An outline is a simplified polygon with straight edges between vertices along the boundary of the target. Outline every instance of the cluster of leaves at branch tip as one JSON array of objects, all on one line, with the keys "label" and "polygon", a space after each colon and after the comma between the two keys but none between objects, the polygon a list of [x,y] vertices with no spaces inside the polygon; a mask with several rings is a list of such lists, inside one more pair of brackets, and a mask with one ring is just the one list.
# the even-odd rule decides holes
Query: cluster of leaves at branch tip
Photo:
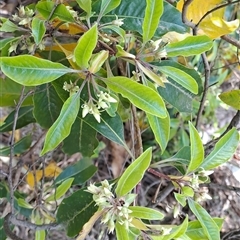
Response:
[{"label": "cluster of leaves at branch tip", "polygon": [[113,192],[112,194],[111,189],[113,184],[109,184],[107,180],[105,180],[101,182],[101,186],[98,187],[93,184],[90,184],[86,191],[92,193],[93,195],[93,199],[96,203],[97,206],[99,206],[99,211],[104,210],[102,216],[101,223],[106,224],[108,228],[109,233],[110,233],[114,231],[116,222],[117,222],[122,225],[124,225],[127,230],[128,230],[131,223],[132,219],[129,214],[133,212],[128,208],[130,205],[134,200],[136,196],[135,194],[129,194],[124,197],[116,198],[115,198]]},{"label": "cluster of leaves at branch tip", "polygon": [[97,94],[98,99],[96,104],[94,104],[92,99],[91,99],[87,102],[86,102],[82,105],[83,111],[82,110],[82,115],[83,119],[87,114],[92,114],[96,120],[100,123],[101,119],[100,118],[101,111],[103,111],[109,108],[110,107],[110,103],[116,103],[117,101],[116,99],[110,96],[111,95],[105,92],[101,91],[99,92],[101,93]]}]

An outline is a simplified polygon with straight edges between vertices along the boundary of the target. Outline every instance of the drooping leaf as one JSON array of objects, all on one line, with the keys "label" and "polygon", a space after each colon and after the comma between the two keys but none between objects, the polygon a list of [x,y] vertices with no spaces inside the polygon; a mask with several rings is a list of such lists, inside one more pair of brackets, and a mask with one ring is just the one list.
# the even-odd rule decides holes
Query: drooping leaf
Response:
[{"label": "drooping leaf", "polygon": [[209,37],[205,36],[190,36],[185,39],[181,41],[174,43],[172,43],[166,46],[166,49],[168,57],[183,56],[190,56],[198,54],[200,54],[209,50],[212,48],[213,44],[212,40]]},{"label": "drooping leaf", "polygon": [[174,195],[175,199],[179,202],[177,203],[180,203],[182,207],[185,207],[186,205],[186,197],[179,193],[175,192],[174,191]]},{"label": "drooping leaf", "polygon": [[68,190],[71,186],[72,182],[73,182],[74,178],[69,178],[65,180],[60,184],[62,185],[58,186],[55,192],[56,193],[54,193],[45,199],[46,202],[53,201],[55,201],[62,197]]},{"label": "drooping leaf", "polygon": [[19,29],[17,25],[16,25],[11,21],[10,20],[5,18],[1,18],[1,24],[0,31],[3,32],[14,32],[18,30]]},{"label": "drooping leaf", "polygon": [[215,146],[213,150],[204,160],[200,167],[204,168],[205,170],[209,170],[215,168],[228,161],[232,156],[236,150],[237,147],[239,142],[239,134],[235,127],[233,128],[218,141]]},{"label": "drooping leaf", "polygon": [[[58,18],[63,21],[70,22],[74,22],[74,19],[69,11],[64,4],[61,3],[56,6],[54,5],[57,4],[51,1],[39,1],[36,6],[36,8],[45,19],[47,19],[50,17],[50,21],[51,20],[55,18]],[[51,18],[50,15],[50,14],[52,14]],[[53,10],[53,14],[52,12]]]},{"label": "drooping leaf", "polygon": [[120,239],[129,240],[129,233],[125,226],[123,225],[125,224],[121,224],[118,222],[117,221],[115,227],[117,239]]},{"label": "drooping leaf", "polygon": [[34,108],[33,113],[36,120],[40,125],[42,127],[46,129],[50,128],[53,124],[59,115],[63,104],[62,100],[60,98],[54,88],[51,84],[44,84],[37,87],[33,98]]},{"label": "drooping leaf", "polygon": [[132,218],[133,217],[134,217],[142,219],[155,220],[160,220],[164,218],[164,214],[154,209],[149,208],[140,206],[129,206],[129,209],[133,212],[130,214]]},{"label": "drooping leaf", "polygon": [[195,94],[199,93],[198,92],[198,85],[194,78],[190,76],[190,75],[183,71],[177,68],[170,66],[164,66],[162,67],[158,67],[159,70],[163,73],[170,77],[171,79],[175,81],[182,86],[191,92]]},{"label": "drooping leaf", "polygon": [[190,141],[191,145],[191,159],[188,167],[187,172],[188,173],[197,169],[201,164],[204,158],[204,150],[202,142],[200,137],[197,131],[191,122],[189,122]]},{"label": "drooping leaf", "polygon": [[223,102],[232,107],[238,110],[240,110],[240,90],[230,90],[232,91],[225,92],[220,94],[219,97]]},{"label": "drooping leaf", "polygon": [[78,65],[80,67],[84,69],[88,67],[89,65],[89,61],[95,48],[97,43],[98,35],[97,25],[96,24],[90,29],[80,38],[74,51],[74,55],[76,62]]},{"label": "drooping leaf", "polygon": [[[25,106],[27,107],[22,107],[19,109],[17,122],[16,124],[16,128],[14,129],[18,129],[23,127],[31,123],[36,122],[36,121],[33,115],[33,107],[31,106]],[[4,121],[4,124],[0,126],[0,132],[3,132],[12,131],[13,127],[15,110],[11,112]]]},{"label": "drooping leaf", "polygon": [[37,45],[41,42],[44,35],[45,35],[46,29],[45,25],[45,21],[42,20],[38,18],[34,17],[32,21],[32,34],[34,38],[34,40]]},{"label": "drooping leaf", "polygon": [[94,149],[97,147],[98,143],[96,136],[96,130],[94,129],[86,123],[83,119],[77,118],[72,126],[69,136],[65,139],[63,141],[63,151],[68,154],[73,154],[77,152],[81,152],[82,155],[90,157],[93,153]]},{"label": "drooping leaf", "polygon": [[217,225],[212,218],[208,213],[201,205],[189,198],[188,200],[188,204],[191,210],[200,222],[205,234],[206,234],[209,240],[220,240],[220,231]]},{"label": "drooping leaf", "polygon": [[74,93],[69,97],[63,105],[60,115],[48,131],[46,137],[43,149],[42,148],[41,155],[42,155],[58,146],[62,140],[66,138],[70,133],[71,127],[75,120],[77,116],[79,110],[80,104],[79,93]]},{"label": "drooping leaf", "polygon": [[86,12],[88,17],[91,15],[92,7],[92,1],[90,0],[77,0],[77,2],[81,9],[82,9]]},{"label": "drooping leaf", "polygon": [[145,14],[142,27],[143,35],[143,42],[145,43],[151,39],[154,35],[157,28],[158,27],[160,18],[163,12],[163,0],[147,0],[146,2],[147,6],[146,4]]},{"label": "drooping leaf", "polygon": [[101,3],[101,5],[100,12],[102,16],[116,8],[119,4],[120,4],[121,0],[110,0],[112,1],[106,0],[102,0]]},{"label": "drooping leaf", "polygon": [[124,97],[128,98],[132,104],[133,104],[139,108],[155,116],[157,116],[161,118],[165,118],[167,116],[166,111],[165,105],[161,97],[152,89],[146,86],[140,84],[128,78],[124,77],[114,77],[106,79],[104,81],[111,90],[115,92],[119,93]]},{"label": "drooping leaf", "polygon": [[[28,135],[24,137],[20,140],[14,144],[14,154],[19,154],[23,153],[28,149],[30,148],[32,141],[32,136],[30,135]],[[5,147],[0,149],[0,156],[8,156],[10,154],[11,148],[9,147]]]},{"label": "drooping leaf", "polygon": [[118,197],[123,196],[131,191],[141,180],[142,179],[145,172],[149,166],[151,161],[152,155],[152,148],[148,148],[145,152],[140,155],[131,165],[127,168],[118,181],[117,187],[115,191]]},{"label": "drooping leaf", "polygon": [[22,85],[27,86],[35,86],[46,83],[50,82],[67,73],[74,72],[74,70],[70,69],[59,63],[52,62],[48,60],[38,58],[33,56],[27,55],[19,55],[21,56],[7,57],[0,57],[1,67],[4,74],[14,81]]},{"label": "drooping leaf", "polygon": [[161,148],[161,149],[162,154],[165,150],[168,143],[169,138],[170,134],[170,118],[168,112],[166,118],[160,118],[147,113],[147,117],[151,128],[154,134],[156,140],[160,146]]},{"label": "drooping leaf", "polygon": [[[15,82],[8,78],[4,79],[0,79],[0,100],[1,98],[0,105],[1,107],[10,106],[16,106],[16,104],[19,100],[23,86]],[[32,105],[32,96],[30,96],[26,98],[23,103],[22,106],[27,106]],[[24,93],[25,94],[31,90],[33,90],[29,87],[26,87]]]},{"label": "drooping leaf", "polygon": [[86,189],[80,189],[82,190],[75,191],[71,196],[64,199],[60,205],[57,212],[57,222],[60,223],[64,223],[67,229],[67,235],[71,237],[73,237],[78,234],[82,229],[85,223],[89,221],[89,220],[97,210],[98,207],[95,204],[95,203],[92,198],[92,194],[89,193],[84,190]]}]

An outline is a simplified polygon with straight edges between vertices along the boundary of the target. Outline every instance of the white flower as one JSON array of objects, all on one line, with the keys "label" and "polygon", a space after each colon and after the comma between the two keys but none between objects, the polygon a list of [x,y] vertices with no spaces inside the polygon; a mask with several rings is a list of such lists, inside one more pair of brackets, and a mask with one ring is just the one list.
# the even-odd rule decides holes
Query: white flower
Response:
[{"label": "white flower", "polygon": [[105,101],[109,103],[112,102],[112,103],[116,103],[118,101],[116,99],[110,96],[111,95],[105,92],[101,91],[100,92],[97,96],[99,97],[99,101]]},{"label": "white flower", "polygon": [[112,24],[120,27],[120,26],[124,24],[123,20],[125,19],[118,19],[118,18],[116,15],[116,20],[114,20],[113,19]]},{"label": "white flower", "polygon": [[162,39],[158,39],[158,40],[151,42],[152,48],[153,46],[153,51],[156,51],[159,47],[162,41]]}]

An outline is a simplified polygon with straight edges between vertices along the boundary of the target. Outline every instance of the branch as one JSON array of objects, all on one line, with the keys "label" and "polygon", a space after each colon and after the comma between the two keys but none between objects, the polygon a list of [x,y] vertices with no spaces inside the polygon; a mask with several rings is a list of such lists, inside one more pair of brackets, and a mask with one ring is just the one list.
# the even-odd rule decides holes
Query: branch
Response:
[{"label": "branch", "polygon": [[238,41],[235,39],[229,36],[225,35],[220,37],[222,38],[222,39],[235,46],[240,49],[240,41]]}]

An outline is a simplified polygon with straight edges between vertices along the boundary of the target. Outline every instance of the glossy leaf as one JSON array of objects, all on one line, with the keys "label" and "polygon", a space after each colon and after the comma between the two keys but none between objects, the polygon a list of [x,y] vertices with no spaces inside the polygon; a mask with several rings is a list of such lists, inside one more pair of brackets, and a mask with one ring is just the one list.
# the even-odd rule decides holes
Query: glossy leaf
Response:
[{"label": "glossy leaf", "polygon": [[104,15],[109,12],[116,8],[119,4],[120,4],[121,0],[110,0],[112,1],[106,0],[102,0],[101,3],[101,7],[100,9],[101,15]]},{"label": "glossy leaf", "polygon": [[81,9],[82,9],[86,12],[88,17],[91,15],[92,7],[92,1],[90,0],[77,0],[77,2]]},{"label": "glossy leaf", "polygon": [[98,35],[97,25],[96,24],[90,29],[80,38],[74,51],[74,55],[76,62],[78,65],[80,67],[84,69],[88,67],[89,65],[89,61],[95,48],[97,43]]},{"label": "glossy leaf", "polygon": [[14,81],[22,85],[27,86],[35,86],[46,83],[50,82],[67,73],[73,72],[75,70],[70,69],[59,63],[52,62],[48,60],[38,58],[33,56],[27,55],[19,55],[21,56],[7,57],[0,57],[1,67],[3,73]]},{"label": "glossy leaf", "polygon": [[0,31],[3,32],[14,32],[18,30],[19,30],[18,26],[13,23],[13,22],[8,19],[4,18],[1,18],[1,24]]},{"label": "glossy leaf", "polygon": [[[92,166],[92,160],[88,158],[82,158],[82,159],[78,161],[74,164],[69,166],[61,172],[55,180],[55,184],[58,184],[67,179],[71,177],[72,178],[76,178],[78,174],[79,175],[82,175],[83,171],[87,169]],[[74,182],[73,183],[74,185]]]},{"label": "glossy leaf", "polygon": [[[191,239],[196,238],[203,240],[208,240],[208,238],[204,232],[200,222],[197,220],[189,222],[188,227],[188,228],[185,234]],[[213,218],[213,220],[217,225],[220,230],[224,221],[224,220],[220,218]]]},{"label": "glossy leaf", "polygon": [[130,192],[141,180],[142,179],[145,172],[149,166],[151,161],[152,155],[152,150],[153,149],[149,148],[143,153],[127,168],[118,181],[117,187],[115,191],[118,197],[123,196]]},{"label": "glossy leaf", "polygon": [[155,139],[161,148],[161,150],[162,154],[165,150],[167,146],[170,134],[170,118],[168,113],[167,112],[167,117],[163,118],[160,118],[147,113],[147,117],[151,128],[154,134],[155,138]]},{"label": "glossy leaf", "polygon": [[[16,125],[16,129],[22,128],[23,127],[31,123],[36,122],[35,118],[34,117],[32,111],[33,113],[33,107],[31,106],[27,106],[25,107],[21,107],[19,110],[18,115],[18,119]],[[15,110],[11,112],[4,121],[4,124],[0,126],[0,132],[3,132],[12,131],[13,127],[14,118]]]},{"label": "glossy leaf", "polygon": [[200,167],[205,168],[203,169],[207,170],[213,169],[228,161],[233,155],[236,150],[237,147],[239,142],[239,134],[235,127],[233,128],[218,141],[215,146],[213,150],[204,160]]},{"label": "glossy leaf", "polygon": [[197,169],[201,164],[204,158],[204,150],[202,142],[200,137],[197,131],[191,122],[189,122],[190,141],[191,145],[191,159],[188,167],[187,172],[188,173]]},{"label": "glossy leaf", "polygon": [[[124,18],[124,23],[122,28],[127,31],[136,31],[142,35],[142,28],[145,10],[146,8],[146,1],[138,0],[122,0],[119,6],[101,19],[103,23],[108,23],[116,19],[116,14],[120,18]],[[181,33],[188,31],[186,25],[182,23],[181,14],[175,7],[168,3],[169,2],[164,1],[164,11],[162,15],[157,29],[156,30],[155,36],[159,37],[163,35],[169,31],[175,31]],[[98,13],[100,8],[100,6],[97,10],[97,4],[93,10]]]},{"label": "glossy leaf", "polygon": [[57,222],[60,223],[64,223],[67,229],[67,235],[71,237],[73,237],[78,234],[82,229],[85,223],[89,221],[89,220],[97,210],[98,206],[95,206],[95,203],[92,198],[92,194],[89,193],[85,191],[87,189],[80,189],[82,190],[75,191],[71,196],[64,199],[60,205],[57,212]]},{"label": "glossy leaf", "polygon": [[94,129],[86,123],[83,119],[77,118],[72,126],[70,133],[63,141],[63,151],[69,155],[73,154],[77,152],[81,152],[82,155],[90,157],[93,153],[94,149],[98,146],[98,141],[96,137],[96,130]]},{"label": "glossy leaf", "polygon": [[154,35],[157,28],[158,27],[160,18],[163,12],[163,0],[146,0],[146,4],[145,14],[142,27],[143,35],[143,41],[144,43],[150,40]]},{"label": "glossy leaf", "polygon": [[55,201],[62,197],[68,190],[71,186],[72,182],[73,182],[74,178],[70,178],[62,182],[60,186],[58,186],[55,193],[51,195],[46,199],[45,200],[46,202]]},{"label": "glossy leaf", "polygon": [[98,168],[96,166],[92,165],[91,165],[85,169],[77,174],[75,175],[74,180],[72,184],[73,185],[82,185],[92,178],[95,173],[97,172]]},{"label": "glossy leaf", "polygon": [[158,67],[159,70],[163,73],[170,77],[171,79],[175,81],[182,86],[191,92],[195,94],[199,93],[198,92],[198,85],[194,78],[190,76],[190,75],[183,71],[177,68],[170,66],[164,66],[162,67]]},{"label": "glossy leaf", "polygon": [[117,221],[115,227],[117,239],[121,240],[119,239],[129,240],[129,233],[127,229],[124,225],[125,224],[121,224],[118,222]]},{"label": "glossy leaf", "polygon": [[232,91],[225,92],[220,94],[219,97],[223,102],[232,107],[238,110],[240,110],[240,90],[230,90]]},{"label": "glossy leaf", "polygon": [[[1,107],[10,106],[16,106],[16,104],[19,100],[23,86],[15,82],[8,78],[4,79],[0,79],[0,87],[1,85],[0,94],[0,100],[1,98],[0,105]],[[30,96],[25,99],[22,105],[23,106],[27,106],[32,105],[32,96]],[[29,88],[31,87],[26,87],[24,93],[25,94],[32,89]]]},{"label": "glossy leaf", "polygon": [[124,77],[114,77],[103,80],[112,91],[119,93],[124,97],[128,98],[132,104],[146,112],[164,119],[167,115],[165,105],[161,97],[152,89],[148,87],[138,83],[128,78]]},{"label": "glossy leaf", "polygon": [[59,116],[63,103],[54,88],[51,84],[44,84],[37,87],[33,98],[34,108],[33,113],[36,120],[40,125],[42,127],[46,129],[50,128]]},{"label": "glossy leaf", "polygon": [[9,38],[4,38],[0,40],[0,50],[1,50],[8,44],[12,42],[18,38],[11,37],[7,37]]},{"label": "glossy leaf", "polygon": [[74,93],[67,99],[62,108],[60,115],[48,131],[46,137],[43,149],[42,150],[41,155],[42,155],[53,149],[59,145],[61,141],[67,137],[70,133],[71,127],[75,120],[77,116],[79,110],[80,104],[79,94],[78,93]]},{"label": "glossy leaf", "polygon": [[164,218],[164,214],[154,209],[149,208],[145,207],[137,206],[129,206],[129,209],[133,212],[130,214],[132,218],[133,217],[134,217],[142,219],[153,220],[160,220]]},{"label": "glossy leaf", "polygon": [[217,225],[212,218],[204,208],[196,202],[189,198],[188,200],[188,204],[191,210],[197,218],[201,224],[202,227],[209,240],[220,240],[220,231]]},{"label": "glossy leaf", "polygon": [[186,197],[179,193],[174,192],[174,196],[175,198],[178,202],[179,203],[180,203],[182,207],[185,207],[186,205]]},{"label": "glossy leaf", "polygon": [[[64,4],[59,4],[56,6],[55,7],[55,3],[51,1],[39,1],[36,6],[36,8],[45,19],[48,19],[51,13],[50,21],[51,20],[55,18],[58,18],[63,21],[69,22],[73,22],[74,20],[72,16]],[[52,15],[52,13],[53,9],[54,11]]]},{"label": "glossy leaf", "polygon": [[[32,141],[32,136],[30,135],[28,135],[24,137],[20,140],[14,144],[14,154],[19,154],[23,153],[28,149],[30,148]],[[7,156],[9,155],[11,150],[10,147],[5,147],[0,149],[0,156]]]},{"label": "glossy leaf", "polygon": [[183,40],[178,42],[167,45],[165,49],[166,49],[168,57],[183,56],[190,56],[203,53],[211,49],[213,45],[212,41],[209,37],[205,36],[190,36]]},{"label": "glossy leaf", "polygon": [[41,42],[44,35],[45,35],[46,29],[45,25],[45,21],[39,19],[35,17],[34,17],[32,21],[32,33],[34,40],[37,45]]}]

